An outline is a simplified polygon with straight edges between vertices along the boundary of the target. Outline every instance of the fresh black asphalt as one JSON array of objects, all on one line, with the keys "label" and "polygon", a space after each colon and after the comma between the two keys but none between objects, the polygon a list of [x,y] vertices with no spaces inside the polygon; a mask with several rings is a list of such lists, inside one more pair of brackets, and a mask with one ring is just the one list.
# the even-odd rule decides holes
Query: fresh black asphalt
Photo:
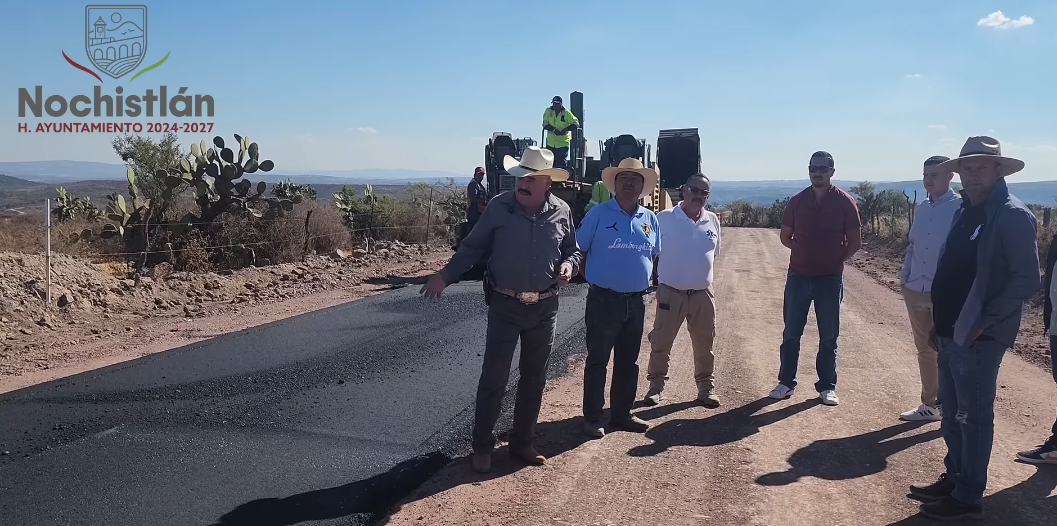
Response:
[{"label": "fresh black asphalt", "polygon": [[[426,301],[415,284],[383,294],[0,396],[0,524],[7,526],[38,525],[158,526],[367,524],[455,457],[468,453],[474,400],[484,345],[486,314],[479,281],[450,285],[440,300]],[[568,355],[584,349],[583,312],[587,286],[573,284],[562,291],[551,377],[563,374]],[[509,390],[500,429],[508,426],[513,392]],[[515,355],[510,387],[515,388],[517,359]]]}]

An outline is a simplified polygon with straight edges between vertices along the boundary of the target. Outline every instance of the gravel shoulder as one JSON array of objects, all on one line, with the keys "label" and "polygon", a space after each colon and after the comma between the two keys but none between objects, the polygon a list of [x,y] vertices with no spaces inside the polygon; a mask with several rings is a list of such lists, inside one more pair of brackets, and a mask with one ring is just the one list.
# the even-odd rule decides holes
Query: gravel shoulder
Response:
[{"label": "gravel shoulder", "polygon": [[[538,430],[538,448],[551,458],[543,468],[524,467],[498,450],[493,474],[474,475],[466,458],[453,462],[401,503],[383,523],[391,525],[621,525],[625,524],[722,525],[911,525],[932,523],[916,515],[917,503],[906,496],[908,484],[931,481],[941,470],[945,450],[937,423],[900,423],[897,414],[918,404],[918,374],[909,325],[900,296],[854,266],[846,269],[838,384],[841,406],[821,406],[812,388],[817,335],[812,314],[802,345],[799,390],[790,400],[773,402],[765,397],[776,381],[780,338],[782,292],[788,253],[779,243],[777,230],[725,229],[724,252],[717,264],[718,331],[717,342],[717,388],[724,405],[714,411],[695,404],[689,336],[682,330],[673,351],[667,401],[638,411],[655,425],[646,435],[616,432],[591,442],[581,436],[582,359],[565,378],[548,385]],[[1046,438],[1057,403],[1057,391],[1048,372],[1010,352],[1003,361],[996,411],[996,430],[984,525],[1049,524],[1057,514],[1057,469],[1014,463],[1013,454]],[[645,391],[645,362],[649,346],[644,340],[640,364],[640,397]],[[646,327],[653,323],[651,300]]]}]

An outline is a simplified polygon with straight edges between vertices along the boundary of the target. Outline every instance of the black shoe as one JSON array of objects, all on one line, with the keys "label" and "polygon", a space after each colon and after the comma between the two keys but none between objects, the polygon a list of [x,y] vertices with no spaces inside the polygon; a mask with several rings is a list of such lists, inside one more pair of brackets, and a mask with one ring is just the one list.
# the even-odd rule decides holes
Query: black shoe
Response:
[{"label": "black shoe", "polygon": [[954,489],[954,482],[950,479],[946,473],[942,473],[935,483],[926,486],[914,485],[910,485],[910,493],[915,496],[923,500],[930,501],[938,501],[950,497]]},{"label": "black shoe", "polygon": [[964,503],[952,497],[946,497],[944,499],[929,503],[922,504],[920,508],[922,514],[935,520],[944,521],[977,520],[985,518],[982,505],[972,505]]},{"label": "black shoe", "polygon": [[610,427],[615,429],[632,432],[640,433],[644,433],[650,428],[650,424],[636,416],[632,415],[623,417],[611,418]]}]

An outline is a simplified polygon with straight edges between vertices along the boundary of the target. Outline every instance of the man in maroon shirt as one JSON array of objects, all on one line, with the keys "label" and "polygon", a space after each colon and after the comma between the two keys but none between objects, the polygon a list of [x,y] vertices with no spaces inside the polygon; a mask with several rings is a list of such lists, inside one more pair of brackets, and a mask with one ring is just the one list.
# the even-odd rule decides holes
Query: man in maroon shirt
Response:
[{"label": "man in maroon shirt", "polygon": [[780,354],[779,384],[768,395],[774,399],[785,399],[792,395],[797,384],[797,372],[801,340],[806,324],[810,307],[814,303],[820,340],[816,363],[818,378],[815,387],[825,405],[836,405],[837,357],[840,307],[843,296],[843,263],[861,248],[861,222],[855,198],[830,183],[835,168],[832,155],[824,151],[812,153],[808,168],[812,185],[791,198],[785,210],[781,232],[781,243],[791,250],[789,269],[784,294],[784,331]]}]

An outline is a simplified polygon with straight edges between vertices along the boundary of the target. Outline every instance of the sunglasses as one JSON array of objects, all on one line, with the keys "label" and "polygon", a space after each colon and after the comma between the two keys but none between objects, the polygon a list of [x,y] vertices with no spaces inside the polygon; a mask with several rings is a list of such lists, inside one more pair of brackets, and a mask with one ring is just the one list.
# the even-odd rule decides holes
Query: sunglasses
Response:
[{"label": "sunglasses", "polygon": [[808,166],[809,173],[815,173],[824,174],[830,172],[831,168],[827,166]]},{"label": "sunglasses", "polygon": [[692,195],[706,196],[706,197],[710,195],[710,190],[691,186],[687,186],[686,188]]}]

